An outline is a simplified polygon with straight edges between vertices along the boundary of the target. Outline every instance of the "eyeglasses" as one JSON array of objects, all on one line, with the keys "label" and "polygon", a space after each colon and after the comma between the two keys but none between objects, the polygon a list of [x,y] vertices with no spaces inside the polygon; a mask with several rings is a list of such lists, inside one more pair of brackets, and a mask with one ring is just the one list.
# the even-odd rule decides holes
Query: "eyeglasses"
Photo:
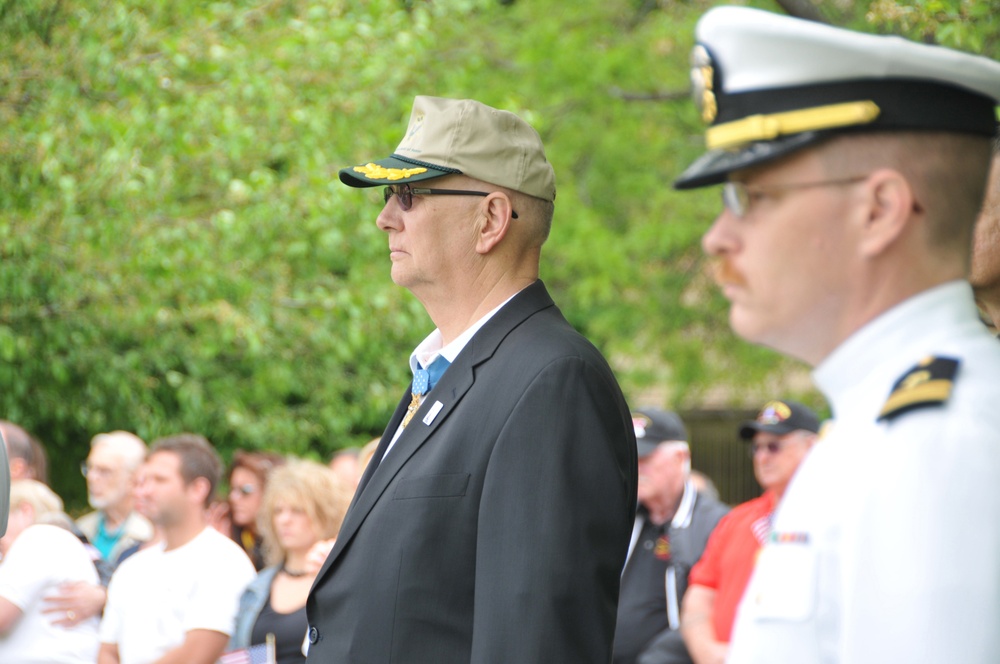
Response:
[{"label": "eyeglasses", "polygon": [[763,443],[752,443],[748,450],[749,455],[751,458],[755,457],[757,453],[766,450],[769,454],[774,455],[779,453],[784,448],[786,441],[782,440],[776,440]]},{"label": "eyeglasses", "polygon": [[248,496],[253,494],[258,490],[255,486],[251,484],[243,484],[245,485],[236,486],[231,488],[231,492],[236,492],[244,496]]},{"label": "eyeglasses", "polygon": [[866,180],[868,175],[847,178],[803,183],[779,184],[763,186],[750,186],[740,181],[728,181],[722,185],[722,199],[724,206],[739,218],[746,217],[755,198],[773,193],[777,193],[821,187],[838,186],[857,183]]},{"label": "eyeglasses", "polygon": [[[407,211],[411,209],[413,195],[443,195],[480,196],[484,197],[490,195],[490,192],[486,192],[466,190],[439,189],[429,188],[413,188],[408,185],[403,185],[398,187],[390,186],[386,186],[383,191],[384,202],[387,204],[394,195],[398,198],[399,204],[403,211]],[[517,213],[512,210],[511,215],[514,220],[518,218]]]},{"label": "eyeglasses", "polygon": [[91,466],[85,462],[80,464],[80,472],[85,479],[89,476],[98,477],[109,477],[115,474],[115,470],[114,469],[97,466]]}]

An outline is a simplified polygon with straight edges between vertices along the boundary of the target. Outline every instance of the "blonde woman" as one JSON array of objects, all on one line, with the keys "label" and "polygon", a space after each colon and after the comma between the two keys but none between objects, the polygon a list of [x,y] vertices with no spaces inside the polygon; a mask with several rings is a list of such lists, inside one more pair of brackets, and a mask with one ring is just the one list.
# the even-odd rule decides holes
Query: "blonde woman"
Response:
[{"label": "blonde woman", "polygon": [[0,541],[0,552],[3,558],[0,568],[0,662],[24,664],[91,664],[96,660],[98,647],[98,618],[80,616],[69,610],[55,624],[51,617],[43,614],[43,599],[63,584],[81,582],[94,586],[98,585],[98,575],[90,555],[77,537],[63,527],[40,522],[62,518],[62,500],[41,482],[29,479],[13,481],[10,491],[10,514],[7,532]]},{"label": "blonde woman", "polygon": [[309,461],[295,460],[273,470],[269,477],[258,518],[258,528],[263,537],[265,559],[268,565],[248,587],[241,600],[236,629],[230,644],[231,650],[265,643],[268,634],[275,634],[277,664],[300,664],[305,661],[301,648],[307,628],[305,606],[310,587],[318,570],[307,564],[308,553],[316,543],[336,537],[353,492],[353,487],[348,487],[326,466]]}]

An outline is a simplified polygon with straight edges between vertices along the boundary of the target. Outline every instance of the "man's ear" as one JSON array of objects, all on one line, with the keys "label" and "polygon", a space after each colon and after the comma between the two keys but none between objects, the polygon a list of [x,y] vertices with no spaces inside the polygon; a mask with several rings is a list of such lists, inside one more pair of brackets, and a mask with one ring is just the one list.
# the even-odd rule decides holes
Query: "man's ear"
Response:
[{"label": "man's ear", "polygon": [[811,449],[819,440],[819,434],[815,433],[810,433],[805,437],[806,447],[807,449]]},{"label": "man's ear", "polygon": [[862,231],[860,248],[863,255],[867,257],[874,257],[883,253],[898,240],[907,228],[914,223],[914,216],[920,213],[920,207],[915,197],[915,193],[909,181],[900,172],[890,169],[879,169],[871,174],[864,184],[865,200],[867,207],[867,214]]},{"label": "man's ear", "polygon": [[477,233],[476,252],[482,254],[486,254],[493,250],[503,239],[510,228],[512,222],[513,206],[508,196],[502,192],[493,192],[482,201],[480,209],[481,215],[479,220],[480,224]]},{"label": "man's ear", "polygon": [[208,500],[211,490],[211,486],[209,480],[204,477],[196,477],[187,487],[187,491],[192,499],[202,505],[208,504]]},{"label": "man's ear", "polygon": [[9,466],[10,476],[13,478],[19,478],[28,477],[28,472],[29,467],[27,463],[24,459],[17,457],[9,459]]}]

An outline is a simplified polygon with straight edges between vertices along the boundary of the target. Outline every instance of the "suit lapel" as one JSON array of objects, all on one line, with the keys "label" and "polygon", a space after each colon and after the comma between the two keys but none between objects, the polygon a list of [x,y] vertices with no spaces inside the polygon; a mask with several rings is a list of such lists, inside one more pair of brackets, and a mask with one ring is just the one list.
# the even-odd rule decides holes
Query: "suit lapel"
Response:
[{"label": "suit lapel", "polygon": [[357,490],[348,509],[352,509],[358,498],[363,491],[380,462],[391,442],[393,435],[403,418],[410,400],[411,383],[394,412],[389,424],[383,434],[377,447],[366,466],[365,470],[359,481]]},{"label": "suit lapel", "polygon": [[[475,380],[475,367],[490,359],[505,337],[531,315],[554,304],[540,279],[519,293],[476,333],[425,399],[421,406],[384,460],[376,464],[374,455],[363,475],[336,540],[335,544],[314,581],[314,589],[347,546],[395,476],[412,456],[447,419]],[[384,454],[405,413],[410,397],[408,391],[400,401],[385,431],[375,454]],[[440,408],[433,418],[427,417],[433,408]]]}]

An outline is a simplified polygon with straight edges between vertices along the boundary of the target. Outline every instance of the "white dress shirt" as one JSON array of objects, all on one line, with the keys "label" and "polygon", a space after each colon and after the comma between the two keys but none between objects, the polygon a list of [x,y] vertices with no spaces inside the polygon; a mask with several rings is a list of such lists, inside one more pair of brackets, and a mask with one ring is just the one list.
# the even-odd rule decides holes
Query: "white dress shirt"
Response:
[{"label": "white dress shirt", "polygon": [[[515,294],[487,313],[447,345],[443,345],[443,338],[439,329],[435,328],[415,349],[411,354],[409,361],[411,372],[415,373],[419,367],[417,362],[424,368],[428,367],[440,356],[444,357],[449,363],[453,362],[476,333],[504,306],[517,294]],[[394,435],[381,459],[385,459],[405,428],[401,423]],[[420,397],[421,405],[425,395]]]}]

